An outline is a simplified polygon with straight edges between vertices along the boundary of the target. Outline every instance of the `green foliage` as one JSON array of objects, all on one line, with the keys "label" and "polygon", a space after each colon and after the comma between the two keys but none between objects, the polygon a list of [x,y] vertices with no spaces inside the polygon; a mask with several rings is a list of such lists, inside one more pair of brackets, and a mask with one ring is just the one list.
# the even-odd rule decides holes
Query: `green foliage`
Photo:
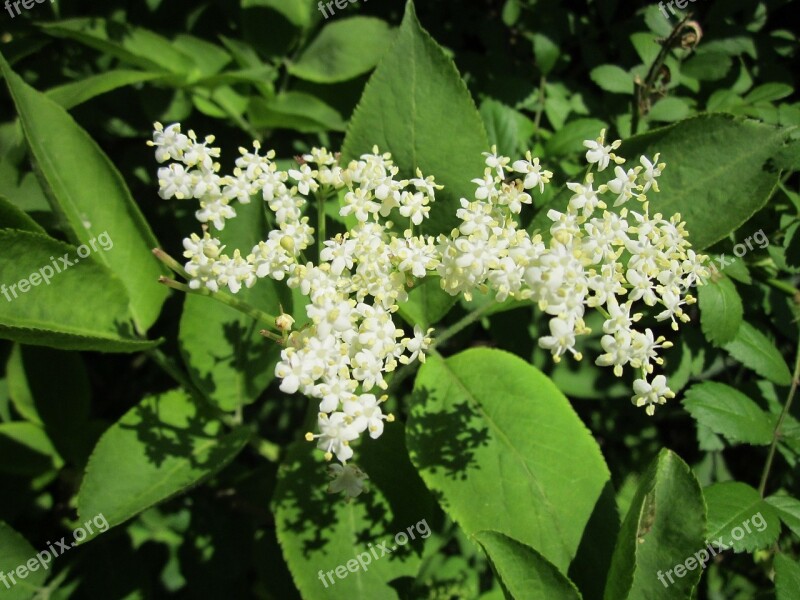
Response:
[{"label": "green foliage", "polygon": [[405,176],[413,176],[418,168],[424,173],[435,173],[437,183],[446,187],[437,196],[436,209],[423,227],[432,233],[448,231],[455,222],[455,213],[460,197],[472,196],[471,185],[463,173],[481,173],[481,155],[489,146],[480,116],[468,91],[451,60],[419,23],[413,4],[409,2],[406,13],[393,45],[371,78],[353,115],[342,150],[345,157],[351,159],[369,152],[376,145],[383,151],[390,151]]},{"label": "green foliage", "polygon": [[[668,6],[545,0],[506,0],[488,3],[343,1],[285,0],[220,0],[212,3],[88,1],[37,4],[3,20],[0,149],[0,527],[0,597],[4,598],[190,598],[480,600],[559,598],[595,600],[797,598],[800,587],[800,413],[798,409],[800,293],[800,99],[797,94],[798,36],[790,27],[798,0],[753,2],[713,0],[691,3],[692,21],[684,25]],[[521,214],[521,225],[550,239],[548,209],[563,210],[573,194],[564,184],[586,177],[586,139],[624,140],[617,153],[631,160],[640,153],[668,164],[647,209],[632,200],[624,208],[669,218],[680,212],[693,247],[717,267],[683,308],[691,320],[674,332],[653,306],[638,323],[674,343],[648,378],[663,373],[676,396],[649,417],[630,403],[634,375],[616,376],[593,361],[603,352],[604,316],[587,311],[580,363],[565,355],[557,365],[539,343],[551,316],[530,300],[497,301],[482,289],[468,299],[445,294],[435,273],[417,282],[391,322],[406,333],[434,328],[425,364],[392,365],[381,407],[394,416],[379,439],[362,439],[355,450],[368,489],[353,500],[329,491],[323,454],[302,437],[316,423],[317,402],[282,391],[274,368],[287,339],[260,333],[281,313],[293,316],[295,330],[312,327],[301,292],[266,278],[235,296],[253,309],[238,309],[220,294],[178,293],[157,282],[168,271],[150,252],[157,246],[182,264],[182,237],[202,232],[193,216],[197,203],[159,200],[152,150],[144,146],[154,121],[217,136],[214,146],[275,149],[281,169],[314,146],[342,152],[343,163],[380,148],[408,179],[420,170],[444,186],[417,234],[450,234],[463,198],[472,200],[490,148],[515,160],[531,150],[554,180]],[[246,257],[274,226],[273,214],[256,194],[216,236]],[[7,588],[5,580],[38,553],[102,514],[111,526]],[[339,216],[343,194],[306,207],[311,228],[325,215],[329,238],[351,229],[355,218]],[[232,171],[236,153],[223,152],[219,174]],[[320,248],[307,247],[300,262],[316,262]],[[105,232],[114,247],[90,247]]]},{"label": "green foliage", "polygon": [[676,578],[674,584],[667,586],[658,577],[661,573],[693,556],[704,544],[705,513],[700,486],[687,464],[669,450],[662,450],[641,478],[627,514],[622,523],[617,541],[605,590],[605,598],[687,598],[699,579],[701,573],[698,567],[686,573],[685,577]]},{"label": "green foliage", "polygon": [[241,427],[228,432],[212,412],[198,407],[184,391],[177,390],[146,398],[106,431],[98,442],[89,460],[78,497],[79,516],[85,520],[102,514],[112,527],[122,523],[146,509],[202,481],[226,465],[242,450],[252,433],[248,428]]}]

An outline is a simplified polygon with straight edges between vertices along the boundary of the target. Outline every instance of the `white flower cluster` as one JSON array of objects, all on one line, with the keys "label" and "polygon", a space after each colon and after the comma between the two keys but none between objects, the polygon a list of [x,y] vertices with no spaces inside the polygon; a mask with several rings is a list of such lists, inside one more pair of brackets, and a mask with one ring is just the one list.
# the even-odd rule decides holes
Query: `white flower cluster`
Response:
[{"label": "white flower cluster", "polygon": [[[203,237],[194,234],[183,241],[190,289],[230,290],[233,294],[265,277],[284,282],[309,299],[305,309],[311,323],[301,330],[291,331],[293,318],[282,314],[275,323],[285,345],[275,372],[285,393],[299,392],[319,401],[318,434],[308,433],[329,460],[335,457],[348,468],[334,471],[335,489],[360,490],[364,477],[346,463],[353,455],[351,443],[365,433],[376,439],[392,416],[383,413],[385,375],[400,365],[424,359],[431,333],[416,326],[408,337],[392,318],[415,280],[437,272],[444,291],[469,297],[476,290],[493,290],[498,302],[510,297],[533,301],[550,317],[549,334],[538,341],[558,361],[566,352],[581,360],[576,338],[591,333],[584,320],[586,308],[594,308],[605,316],[598,365],[611,366],[619,377],[627,365],[641,372],[634,384],[634,403],[651,413],[673,395],[662,374],[650,379],[655,365],[663,362],[657,351],[672,344],[646,328],[634,327],[643,318],[639,303],[660,309],[656,321],[670,320],[674,329],[689,318],[682,308],[695,301],[686,291],[707,276],[703,257],[692,252],[679,214],[667,219],[649,212],[648,192],[659,192],[657,180],[665,166],[641,156],[639,165],[625,169],[625,159],[614,153],[622,142],[606,145],[604,131],[597,140],[585,141],[589,169],[583,182],[566,184],[573,193],[565,212],[548,210],[550,241],[520,228],[518,217],[537,189],[540,194],[553,176],[530,153],[516,162],[493,151],[485,154],[486,173],[473,181],[477,185],[474,200],[460,199],[459,228],[437,238],[412,233],[428,216],[438,187],[432,177],[398,178],[399,169],[378,148],[343,167],[326,149],[315,149],[298,160],[297,168],[279,170],[273,150],[261,155],[258,142],[252,152],[242,148],[232,175],[220,176],[213,136],[200,141],[192,131],[185,136],[177,123],[166,128],[156,124],[152,143],[159,163],[171,162],[158,170],[161,198],[195,198],[201,203],[195,217],[203,224]],[[230,202],[248,203],[259,195],[271,210],[275,228],[250,252],[226,254],[220,241],[207,232],[210,225],[219,231],[236,213]],[[340,198],[340,215],[353,224],[347,232],[317,241],[304,210],[312,198],[319,218],[325,201]],[[614,177],[595,188],[593,169],[601,172],[614,164]],[[623,207],[617,213],[607,209],[606,199],[616,208],[633,199],[640,202],[639,212]],[[316,242],[316,263],[307,261],[305,254]],[[395,231],[391,219],[408,224],[402,234]]]},{"label": "white flower cluster", "polygon": [[[624,170],[625,159],[613,153],[622,143],[605,144],[604,130],[598,139],[585,142],[590,169],[582,183],[567,183],[573,193],[565,213],[550,209],[547,215],[552,222],[549,242],[520,228],[517,219],[522,204],[531,204],[530,189],[542,190],[553,174],[542,169],[537,158],[513,161],[494,152],[485,155],[487,168],[484,177],[473,181],[478,185],[474,201],[461,200],[460,226],[440,242],[442,287],[452,294],[468,293],[477,288],[494,290],[498,302],[510,297],[533,300],[550,317],[550,334],[539,339],[539,345],[551,352],[556,362],[568,351],[579,361],[582,354],[575,349],[578,336],[591,333],[584,320],[586,308],[595,308],[605,316],[601,343],[605,352],[595,360],[599,366],[613,366],[615,374],[621,377],[624,365],[639,370],[641,377],[635,381],[633,402],[652,415],[657,405],[674,396],[662,374],[648,381],[655,364],[663,364],[657,350],[673,345],[662,337],[656,338],[651,330],[634,327],[644,314],[638,311],[639,301],[650,307],[661,306],[656,321],[671,320],[673,329],[690,318],[682,308],[695,300],[686,291],[707,275],[703,257],[692,252],[679,214],[665,220],[661,214],[650,215],[646,193],[659,191],[657,180],[666,165],[641,157],[639,166]],[[615,177],[595,189],[592,168],[604,171],[613,161]],[[641,203],[641,213],[623,207],[618,214],[608,210],[603,198],[612,199],[616,208],[634,198]]]},{"label": "white flower cluster", "polygon": [[[309,299],[305,308],[312,325],[288,334],[275,372],[285,393],[299,392],[319,400],[318,434],[309,434],[329,460],[335,455],[343,464],[354,455],[350,443],[366,432],[375,439],[383,433],[384,421],[394,420],[380,408],[386,397],[371,392],[387,388],[384,376],[399,365],[423,359],[431,340],[428,332],[417,326],[409,338],[393,319],[399,303],[407,299],[407,286],[439,266],[434,239],[405,230],[402,235],[394,233],[390,222],[381,223],[378,218],[403,217],[412,228],[427,218],[438,187],[431,176],[401,180],[389,154],[380,154],[377,149],[342,168],[326,149],[315,149],[303,156],[297,169],[280,170],[273,161],[274,151],[262,155],[256,142],[253,153],[242,148],[232,176],[219,176],[219,149],[207,147],[213,140],[212,136],[199,143],[193,132],[183,135],[178,124],[165,128],[156,123],[152,144],[159,162],[176,161],[158,171],[161,198],[197,198],[201,204],[196,219],[219,229],[236,214],[229,202],[249,203],[253,195],[260,195],[273,213],[277,227],[245,256],[238,249],[228,256],[218,240],[205,231],[202,238],[195,234],[184,240],[187,273],[193,289],[205,287],[215,292],[226,285],[233,294],[265,277],[283,281]],[[355,224],[348,232],[320,242],[318,265],[304,260],[304,251],[314,244],[314,230],[303,213],[310,197],[321,201],[338,195],[340,189],[344,197],[339,215],[354,218]],[[286,314],[275,319],[278,328],[287,332],[294,321]]]}]

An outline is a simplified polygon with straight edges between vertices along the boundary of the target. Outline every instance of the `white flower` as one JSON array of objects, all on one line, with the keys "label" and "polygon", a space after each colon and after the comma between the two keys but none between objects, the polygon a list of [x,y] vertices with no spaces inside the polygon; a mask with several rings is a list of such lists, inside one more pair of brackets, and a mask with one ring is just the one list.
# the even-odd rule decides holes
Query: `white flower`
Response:
[{"label": "white flower", "polygon": [[236,217],[236,213],[234,209],[228,205],[224,197],[209,201],[202,201],[200,204],[201,209],[195,212],[197,220],[203,223],[211,222],[217,230],[223,230],[225,226],[225,220]]},{"label": "white flower", "polygon": [[617,140],[607,147],[605,144],[605,129],[603,129],[599,137],[595,140],[586,140],[582,143],[588,150],[586,154],[586,159],[589,164],[597,164],[599,172],[605,170],[612,160],[617,161],[617,157],[613,153],[621,144],[621,140]]},{"label": "white flower", "polygon": [[353,450],[348,443],[358,438],[358,433],[356,429],[343,412],[336,412],[330,415],[320,412],[318,419],[318,426],[321,433],[316,435],[310,433],[305,436],[307,440],[317,439],[317,447],[325,451],[326,460],[331,460],[334,454],[339,461],[344,462],[350,459],[353,455]]},{"label": "white flower", "polygon": [[674,398],[675,394],[668,388],[665,375],[658,375],[653,378],[652,383],[648,383],[646,379],[635,379],[633,386],[635,394],[631,400],[637,407],[646,406],[646,413],[651,416],[654,414],[656,405],[665,403],[667,399]]},{"label": "white flower", "polygon": [[652,164],[643,154],[640,159],[641,164],[644,168],[642,175],[642,179],[644,179],[645,183],[642,189],[643,194],[648,192],[652,188],[656,192],[660,192],[656,179],[661,176],[662,170],[666,167],[665,163],[657,164],[660,156],[658,152],[654,157]]},{"label": "white flower", "polygon": [[490,168],[496,170],[498,176],[501,180],[505,178],[504,169],[509,164],[511,159],[508,157],[498,155],[496,145],[492,145],[491,152],[484,152],[483,155],[485,158],[485,164]]},{"label": "white flower", "polygon": [[383,415],[380,406],[381,401],[372,394],[362,394],[354,399],[343,402],[343,409],[345,414],[352,419],[352,426],[360,433],[369,430],[369,434],[373,439],[378,437],[383,433],[384,425],[383,420],[393,421],[392,415]]},{"label": "white flower", "polygon": [[186,170],[184,166],[180,164],[174,163],[167,167],[163,167],[158,170],[159,196],[163,199],[170,199],[174,197],[178,199],[191,198],[193,195],[194,176],[191,172]]},{"label": "white flower", "polygon": [[581,353],[575,351],[574,347],[576,340],[575,332],[573,325],[560,318],[552,318],[549,323],[551,336],[544,336],[539,339],[539,346],[543,348],[552,351],[554,362],[559,362],[562,354],[566,351],[571,352],[577,360],[581,360]]},{"label": "white flower", "polygon": [[162,163],[168,160],[181,160],[183,152],[189,147],[190,141],[188,137],[181,133],[181,128],[180,124],[171,124],[165,128],[159,123],[155,123],[152,141],[147,143],[151,146],[156,147],[155,155],[157,162]]},{"label": "white flower", "polygon": [[310,168],[307,164],[301,165],[299,170],[291,169],[288,172],[289,176],[296,180],[298,187],[298,191],[304,196],[308,195],[310,191],[315,191],[319,188],[319,184],[315,179],[318,173]]},{"label": "white flower", "polygon": [[636,194],[633,194],[641,189],[636,182],[640,167],[626,171],[618,165],[615,169],[616,178],[608,182],[607,187],[612,193],[618,195],[613,206],[620,206],[626,202]]},{"label": "white flower", "polygon": [[526,160],[518,160],[513,163],[512,167],[514,171],[526,175],[523,183],[524,189],[531,189],[538,186],[541,194],[544,190],[544,187],[550,180],[553,174],[552,171],[544,170],[543,171],[538,158],[532,158],[530,151],[526,152]]}]

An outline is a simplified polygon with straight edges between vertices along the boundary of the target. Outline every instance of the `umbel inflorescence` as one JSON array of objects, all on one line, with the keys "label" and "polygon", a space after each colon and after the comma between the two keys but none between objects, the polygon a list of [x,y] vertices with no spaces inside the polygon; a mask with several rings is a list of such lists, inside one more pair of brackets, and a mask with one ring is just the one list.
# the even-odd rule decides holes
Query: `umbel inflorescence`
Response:
[{"label": "umbel inflorescence", "polygon": [[[672,344],[639,325],[643,305],[657,308],[656,321],[671,321],[675,331],[688,317],[683,308],[695,301],[687,291],[706,277],[705,258],[692,252],[680,215],[650,214],[648,194],[659,191],[657,180],[666,165],[642,156],[637,166],[625,168],[625,160],[615,153],[621,142],[606,144],[603,131],[597,140],[586,141],[588,169],[583,182],[567,184],[573,194],[564,212],[549,209],[549,236],[532,235],[519,225],[519,215],[534,193],[541,193],[553,176],[529,153],[518,161],[487,151],[485,172],[475,180],[475,198],[461,199],[457,214],[461,224],[448,235],[430,236],[413,231],[428,218],[439,184],[418,170],[414,178],[402,179],[389,154],[378,149],[344,165],[328,150],[315,148],[297,160],[296,167],[282,171],[274,161],[276,152],[241,148],[232,175],[219,175],[219,149],[212,147],[213,136],[200,141],[192,131],[183,134],[178,123],[165,128],[156,123],[152,143],[159,163],[170,163],[157,171],[161,198],[199,199],[196,215],[204,230],[184,240],[185,272],[191,290],[238,291],[267,276],[299,291],[307,300],[305,311],[311,324],[295,331],[290,315],[276,317],[274,325],[284,346],[275,372],[285,393],[299,392],[319,402],[318,434],[309,434],[329,460],[335,456],[345,467],[336,469],[337,487],[351,494],[359,492],[364,477],[348,461],[353,455],[352,443],[365,433],[376,439],[393,416],[382,411],[388,375],[399,366],[423,360],[432,343],[431,331],[417,327],[408,335],[395,317],[400,303],[407,299],[409,289],[425,276],[439,276],[442,289],[453,295],[492,290],[499,302],[509,297],[534,301],[549,317],[550,334],[538,340],[558,360],[568,353],[581,360],[576,339],[591,332],[583,320],[587,309],[596,309],[605,316],[599,365],[610,366],[619,377],[627,365],[638,372],[632,401],[650,414],[673,395],[663,375],[652,376],[654,366],[663,363],[658,351]],[[269,206],[274,229],[254,248],[225,248],[213,234],[237,215],[233,203],[247,204],[255,197]],[[348,231],[325,239],[325,201],[339,202],[339,214],[353,224]],[[594,174],[613,166],[614,177],[596,186]],[[316,230],[305,214],[309,204],[316,206]],[[635,210],[623,206],[635,199]]]}]

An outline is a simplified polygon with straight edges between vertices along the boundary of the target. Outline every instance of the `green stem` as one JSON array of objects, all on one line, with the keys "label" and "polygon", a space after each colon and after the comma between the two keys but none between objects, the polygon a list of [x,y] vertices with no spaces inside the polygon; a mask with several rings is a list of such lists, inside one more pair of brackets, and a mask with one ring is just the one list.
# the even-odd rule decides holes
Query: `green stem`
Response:
[{"label": "green stem", "polygon": [[280,331],[276,324],[276,317],[257,308],[244,301],[238,299],[223,292],[213,292],[206,288],[193,289],[186,285],[165,277],[160,277],[159,282],[173,289],[189,294],[204,296],[212,298],[237,310],[253,318],[266,324],[272,329],[276,331]]},{"label": "green stem", "polygon": [[543,74],[540,78],[539,87],[539,94],[536,113],[535,114],[534,122],[535,128],[535,138],[538,142],[540,138],[540,125],[545,103],[545,93],[546,78]]},{"label": "green stem", "polygon": [[179,263],[172,257],[160,248],[154,248],[152,251],[156,258],[174,272],[187,280],[191,278],[188,275],[181,264]]},{"label": "green stem", "polygon": [[765,494],[766,486],[769,475],[779,439],[781,435],[780,430],[784,420],[789,411],[800,381],[800,341],[798,344],[796,363],[791,386],[786,402],[776,423],[771,444],[766,462],[763,470],[759,488],[759,495],[763,498]]},{"label": "green stem", "polygon": [[446,329],[440,334],[436,336],[430,348],[434,349],[454,336],[470,325],[484,316],[489,311],[496,306],[496,302],[489,302],[479,307],[466,315],[461,319]]},{"label": "green stem", "polygon": [[661,49],[650,68],[646,76],[644,83],[640,85],[635,85],[635,93],[633,99],[631,130],[631,135],[636,135],[639,127],[640,118],[649,112],[649,103],[653,88],[660,74],[662,66],[671,52],[673,48],[679,42],[684,26],[691,17],[693,13],[688,13],[675,27],[667,38],[663,40]]},{"label": "green stem", "polygon": [[327,238],[326,229],[326,225],[325,204],[327,197],[327,193],[319,189],[315,194],[317,199],[317,242],[318,256],[320,255],[324,247],[324,242]]},{"label": "green stem", "polygon": [[[433,342],[429,348],[430,353],[439,356],[436,347],[449,339],[480,318],[490,309],[496,304],[494,302],[490,302],[474,310],[436,336]],[[396,371],[386,391],[387,395],[391,396],[392,394],[399,386],[403,382],[419,368],[420,361],[416,361],[412,363],[405,365]]]},{"label": "green stem", "polygon": [[779,290],[784,292],[789,295],[793,297],[798,294],[798,289],[786,282],[781,281],[777,279],[771,278],[766,280],[766,283]]}]

